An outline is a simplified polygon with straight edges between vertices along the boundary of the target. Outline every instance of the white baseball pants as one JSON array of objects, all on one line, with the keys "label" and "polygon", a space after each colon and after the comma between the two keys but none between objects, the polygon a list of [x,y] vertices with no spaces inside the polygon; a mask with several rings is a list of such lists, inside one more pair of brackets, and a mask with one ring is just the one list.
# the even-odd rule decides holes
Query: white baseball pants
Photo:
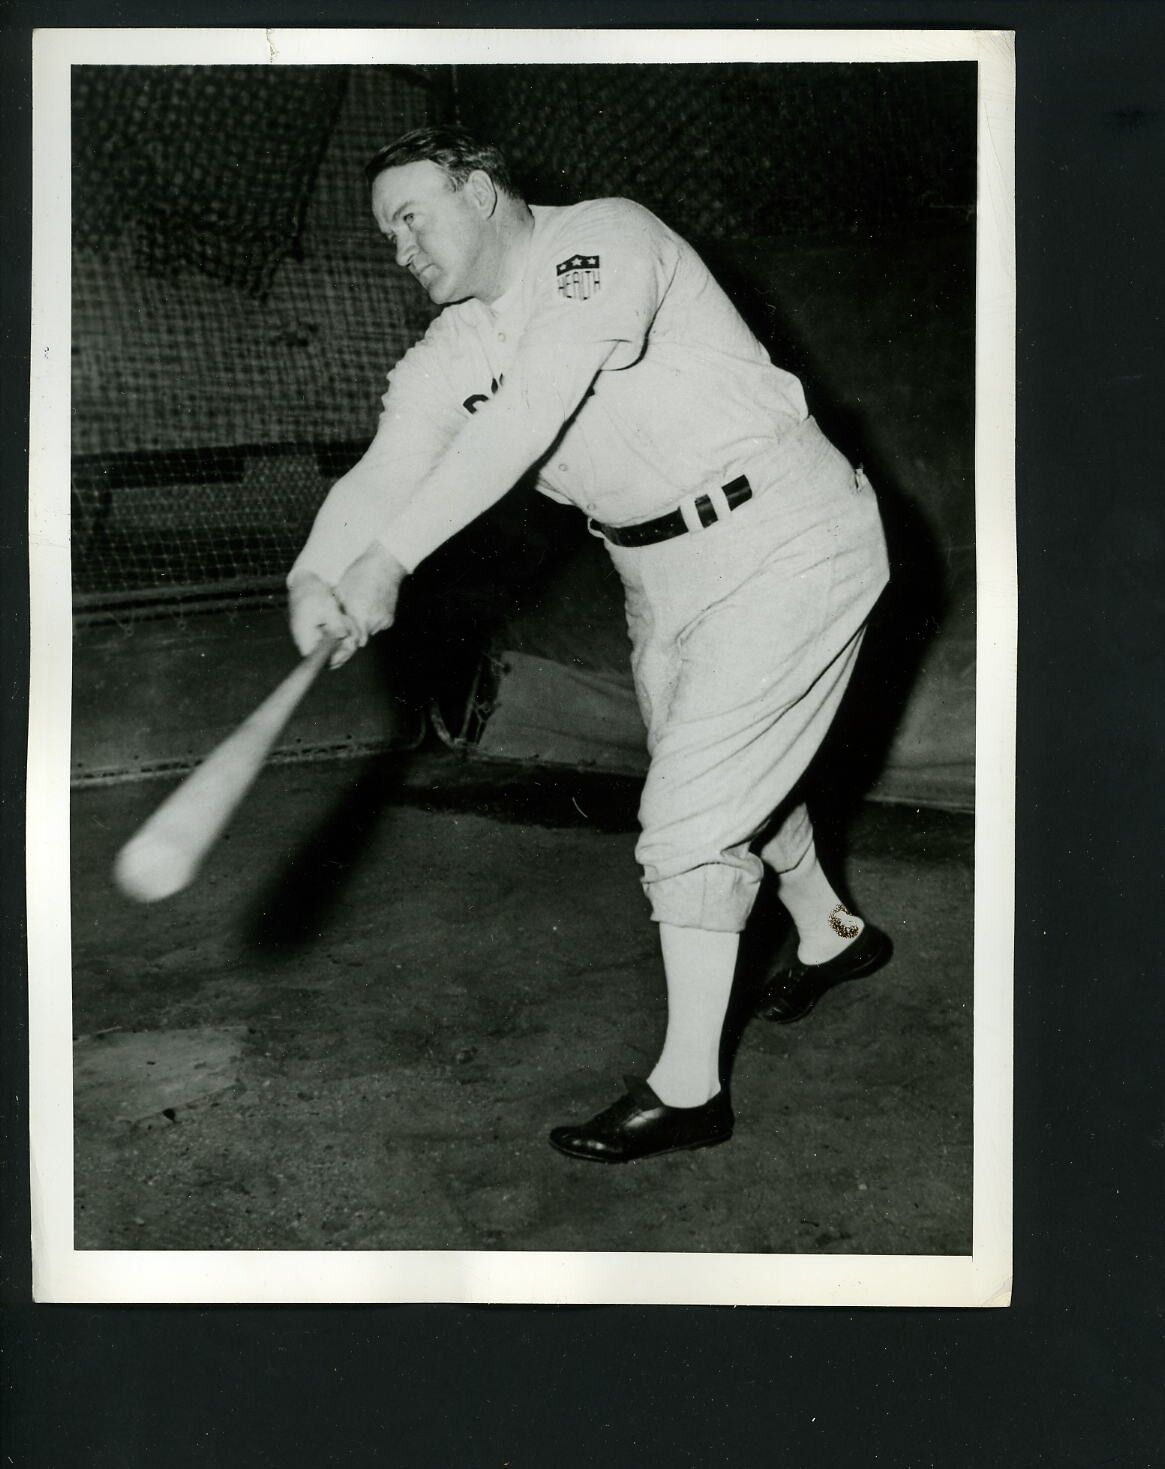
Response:
[{"label": "white baseball pants", "polygon": [[888,578],[886,551],[876,500],[870,485],[808,420],[782,448],[776,469],[748,470],[754,498],[709,527],[642,548],[607,547],[625,585],[633,671],[651,759],[640,806],[641,835],[636,851],[655,921],[728,932],[743,930],[759,887],[765,861],[779,872],[797,864],[813,833],[804,805],[796,805],[757,854],[757,838],[793,790],[820,745],[839,707],[858,655],[867,619]]}]

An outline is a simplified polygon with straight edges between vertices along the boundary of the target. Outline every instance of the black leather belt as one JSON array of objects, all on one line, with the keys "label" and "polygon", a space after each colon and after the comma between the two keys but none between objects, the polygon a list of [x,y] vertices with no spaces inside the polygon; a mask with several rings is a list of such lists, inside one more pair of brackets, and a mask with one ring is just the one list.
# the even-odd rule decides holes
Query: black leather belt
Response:
[{"label": "black leather belt", "polygon": [[[639,547],[668,539],[686,533],[688,528],[681,511],[677,509],[649,521],[626,526],[608,526],[592,520],[587,521],[589,529],[617,545],[627,547]],[[752,488],[746,476],[742,475],[722,486],[729,511],[752,498]],[[710,495],[703,494],[696,497],[693,504],[701,526],[707,528],[720,518]]]}]

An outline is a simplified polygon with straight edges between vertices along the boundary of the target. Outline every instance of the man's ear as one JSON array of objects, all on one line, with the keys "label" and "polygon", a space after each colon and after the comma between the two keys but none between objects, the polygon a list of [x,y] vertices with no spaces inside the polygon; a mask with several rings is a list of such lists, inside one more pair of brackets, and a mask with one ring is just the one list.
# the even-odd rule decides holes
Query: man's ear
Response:
[{"label": "man's ear", "polygon": [[491,217],[497,208],[498,198],[498,189],[488,173],[481,169],[470,172],[464,186],[467,195],[485,218]]}]

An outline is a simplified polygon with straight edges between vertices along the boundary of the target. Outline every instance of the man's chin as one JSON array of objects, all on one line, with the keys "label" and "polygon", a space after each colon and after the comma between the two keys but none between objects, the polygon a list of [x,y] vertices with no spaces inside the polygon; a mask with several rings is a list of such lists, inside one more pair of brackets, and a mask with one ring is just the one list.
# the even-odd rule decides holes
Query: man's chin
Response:
[{"label": "man's chin", "polygon": [[470,293],[449,282],[438,272],[431,272],[425,277],[418,277],[418,282],[433,304],[442,306],[455,303],[469,299]]}]

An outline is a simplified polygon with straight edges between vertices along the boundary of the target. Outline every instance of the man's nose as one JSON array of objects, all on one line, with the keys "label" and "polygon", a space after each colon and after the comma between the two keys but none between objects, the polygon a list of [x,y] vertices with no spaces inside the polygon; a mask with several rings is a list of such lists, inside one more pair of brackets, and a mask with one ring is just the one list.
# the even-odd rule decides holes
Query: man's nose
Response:
[{"label": "man's nose", "polygon": [[406,267],[415,253],[415,243],[409,235],[401,234],[396,241],[396,263],[401,267]]}]

